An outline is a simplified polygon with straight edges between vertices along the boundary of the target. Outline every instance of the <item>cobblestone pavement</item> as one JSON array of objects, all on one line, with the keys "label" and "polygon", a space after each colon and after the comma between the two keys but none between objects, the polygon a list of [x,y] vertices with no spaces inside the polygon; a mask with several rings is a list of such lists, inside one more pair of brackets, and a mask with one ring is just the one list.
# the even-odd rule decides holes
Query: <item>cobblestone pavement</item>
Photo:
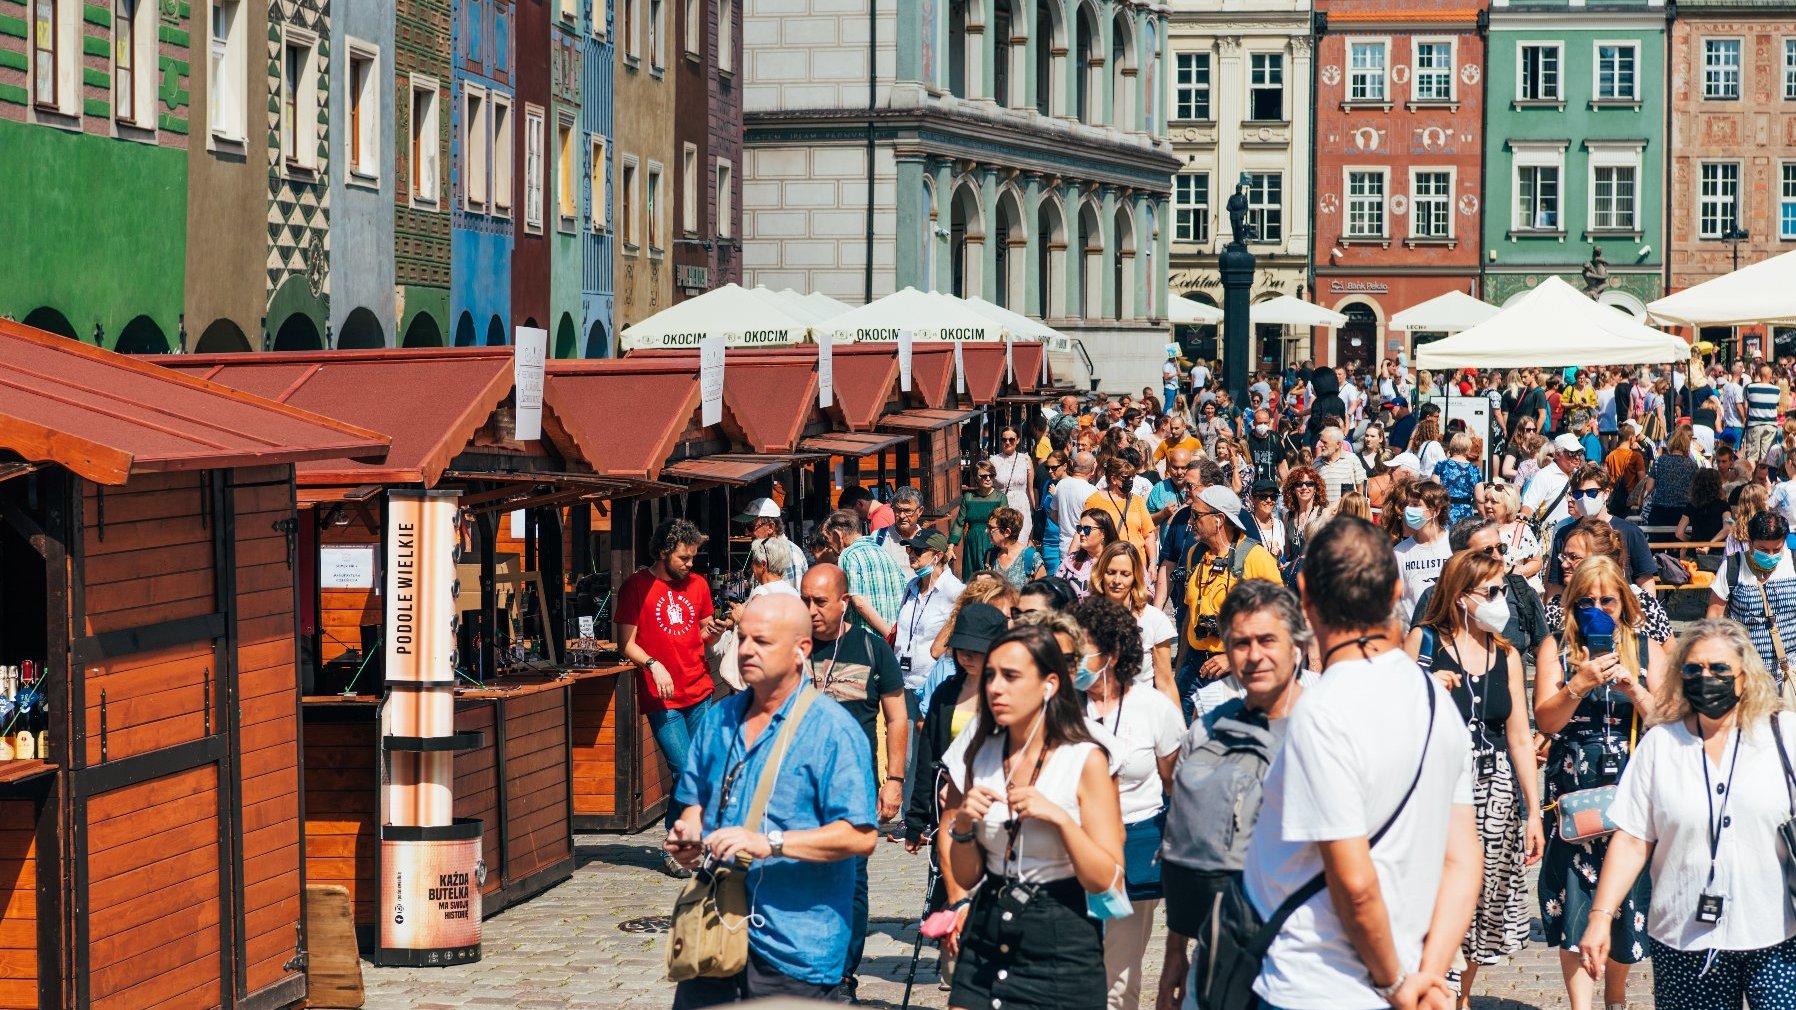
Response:
[{"label": "cobblestone pavement", "polygon": [[[664,978],[664,936],[630,931],[631,920],[668,913],[681,885],[658,872],[657,831],[634,836],[584,835],[575,837],[579,867],[572,879],[526,903],[485,921],[483,962],[442,969],[381,969],[364,964],[368,1010],[459,1010],[463,1008],[604,1008],[608,1010],[666,1010],[673,988]],[[872,868],[872,917],[860,993],[867,1005],[897,1008],[902,1000],[926,869],[921,856],[908,856],[900,846],[882,841]],[[1486,969],[1478,980],[1477,1010],[1540,1010],[1565,1006],[1556,956],[1536,943],[1506,964]],[[934,951],[924,948],[910,1005],[943,1008],[947,994],[936,987]],[[1163,925],[1150,948],[1145,995],[1157,984]],[[1650,985],[1644,965],[1630,987],[1635,1006],[1649,1005]]]}]

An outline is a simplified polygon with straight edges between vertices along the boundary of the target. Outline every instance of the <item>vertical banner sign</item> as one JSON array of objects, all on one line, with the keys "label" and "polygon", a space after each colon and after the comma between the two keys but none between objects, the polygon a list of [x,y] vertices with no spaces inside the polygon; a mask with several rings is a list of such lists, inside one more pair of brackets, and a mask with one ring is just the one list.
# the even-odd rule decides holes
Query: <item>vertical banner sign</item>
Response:
[{"label": "vertical banner sign", "polygon": [[1048,354],[1049,350],[1049,341],[1044,337],[1041,346],[1041,370],[1039,382],[1041,386],[1046,387],[1051,383],[1049,360]]},{"label": "vertical banner sign", "polygon": [[901,329],[897,331],[898,341],[898,351],[900,370],[900,392],[910,392],[912,388],[912,359],[914,343],[914,331],[907,329]]},{"label": "vertical banner sign", "polygon": [[540,439],[547,347],[547,329],[520,326],[516,328],[514,348],[515,418],[515,438],[519,441],[531,441]]},{"label": "vertical banner sign", "polygon": [[723,400],[725,356],[725,340],[723,334],[713,334],[702,338],[700,346],[701,425],[709,426],[721,423]]},{"label": "vertical banner sign", "polygon": [[953,340],[953,347],[956,393],[964,395],[968,393],[965,372],[963,346],[962,342],[958,340]]},{"label": "vertical banner sign", "polygon": [[1015,384],[1014,351],[1014,344],[1013,335],[1007,330],[1004,337],[1005,367],[1005,383],[1010,384]]},{"label": "vertical banner sign", "polygon": [[818,404],[820,408],[827,408],[833,405],[833,337],[827,333],[819,334],[818,344]]}]

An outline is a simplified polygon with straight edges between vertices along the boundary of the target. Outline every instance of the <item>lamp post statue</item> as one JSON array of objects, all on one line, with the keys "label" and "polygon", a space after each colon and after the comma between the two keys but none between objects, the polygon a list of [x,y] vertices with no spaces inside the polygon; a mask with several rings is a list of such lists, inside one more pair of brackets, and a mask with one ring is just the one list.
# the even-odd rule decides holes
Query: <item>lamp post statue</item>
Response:
[{"label": "lamp post statue", "polygon": [[1232,239],[1221,252],[1219,270],[1224,293],[1223,347],[1225,385],[1235,402],[1246,404],[1252,353],[1251,343],[1250,294],[1256,262],[1245,243],[1255,237],[1253,227],[1248,221],[1248,201],[1243,191],[1250,178],[1243,173],[1226,205],[1232,231]]}]

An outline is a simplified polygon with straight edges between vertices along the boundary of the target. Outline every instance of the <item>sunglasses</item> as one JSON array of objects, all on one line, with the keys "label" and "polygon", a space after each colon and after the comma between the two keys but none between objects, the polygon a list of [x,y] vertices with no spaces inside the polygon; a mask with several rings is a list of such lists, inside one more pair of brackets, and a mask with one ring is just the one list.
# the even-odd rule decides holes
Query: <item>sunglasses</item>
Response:
[{"label": "sunglasses", "polygon": [[1005,436],[1000,438],[1000,442],[1006,444],[1018,442],[1018,439],[1014,436]]},{"label": "sunglasses", "polygon": [[1292,486],[1297,489],[1312,489],[1316,487],[1316,483],[1312,481],[1300,481],[1294,483]]},{"label": "sunglasses", "polygon": [[1503,585],[1499,584],[1469,589],[1467,595],[1491,601],[1497,600],[1503,596],[1505,589]]},{"label": "sunglasses", "polygon": [[1687,679],[1701,676],[1705,674],[1713,674],[1725,676],[1730,675],[1735,671],[1732,664],[1725,662],[1706,663],[1696,662],[1687,662],[1681,668],[1682,676]]},{"label": "sunglasses", "polygon": [[1601,489],[1592,488],[1594,489],[1582,489],[1572,492],[1571,495],[1574,499],[1581,500],[1588,500],[1598,498],[1601,493]]},{"label": "sunglasses", "polygon": [[1260,501],[1276,501],[1279,495],[1276,491],[1254,493],[1253,498]]},{"label": "sunglasses", "polygon": [[1089,536],[1099,528],[1095,526],[1082,524],[1075,527],[1076,532],[1081,536]]},{"label": "sunglasses", "polygon": [[1576,604],[1581,608],[1588,607],[1606,607],[1618,605],[1620,601],[1619,597],[1606,595],[1604,596],[1586,596],[1579,599]]}]

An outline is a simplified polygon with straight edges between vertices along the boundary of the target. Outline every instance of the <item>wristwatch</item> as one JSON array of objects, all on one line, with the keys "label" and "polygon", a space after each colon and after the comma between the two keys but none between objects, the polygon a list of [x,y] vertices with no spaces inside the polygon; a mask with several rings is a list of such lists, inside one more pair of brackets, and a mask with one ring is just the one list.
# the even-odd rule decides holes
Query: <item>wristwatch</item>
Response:
[{"label": "wristwatch", "polygon": [[1400,970],[1399,975],[1389,986],[1380,986],[1374,983],[1371,987],[1380,997],[1388,1002],[1392,1000],[1395,994],[1402,986],[1407,979],[1409,973]]},{"label": "wristwatch", "polygon": [[771,857],[783,857],[784,830],[774,829],[766,833]]}]

